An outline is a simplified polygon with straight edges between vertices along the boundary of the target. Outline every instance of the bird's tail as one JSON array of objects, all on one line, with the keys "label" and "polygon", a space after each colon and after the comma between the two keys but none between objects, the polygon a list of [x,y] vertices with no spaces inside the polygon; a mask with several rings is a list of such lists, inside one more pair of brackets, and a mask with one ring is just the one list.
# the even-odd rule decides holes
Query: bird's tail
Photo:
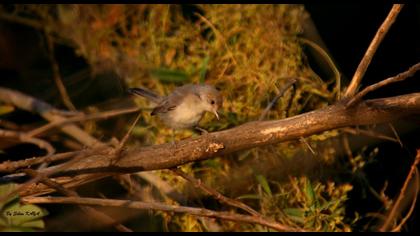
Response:
[{"label": "bird's tail", "polygon": [[141,96],[155,103],[159,103],[161,99],[161,96],[151,91],[141,88],[129,88],[128,91],[129,93]]}]

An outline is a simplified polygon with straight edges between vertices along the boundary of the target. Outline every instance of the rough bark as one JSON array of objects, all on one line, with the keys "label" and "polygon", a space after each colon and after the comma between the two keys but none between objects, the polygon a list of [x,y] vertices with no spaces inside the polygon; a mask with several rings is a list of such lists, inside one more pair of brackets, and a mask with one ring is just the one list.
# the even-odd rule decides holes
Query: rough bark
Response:
[{"label": "rough bark", "polygon": [[364,101],[353,107],[346,109],[343,102],[320,109],[285,119],[272,121],[260,121],[250,122],[231,129],[207,134],[194,138],[185,139],[174,144],[170,143],[145,147],[138,147],[125,151],[115,164],[115,157],[97,156],[88,157],[63,171],[57,172],[56,176],[78,175],[87,173],[124,172],[132,172],[171,168],[191,162],[204,160],[217,156],[221,156],[241,150],[288,141],[330,130],[348,126],[384,123],[394,121],[403,117],[420,113],[420,92],[388,98],[368,100]]}]

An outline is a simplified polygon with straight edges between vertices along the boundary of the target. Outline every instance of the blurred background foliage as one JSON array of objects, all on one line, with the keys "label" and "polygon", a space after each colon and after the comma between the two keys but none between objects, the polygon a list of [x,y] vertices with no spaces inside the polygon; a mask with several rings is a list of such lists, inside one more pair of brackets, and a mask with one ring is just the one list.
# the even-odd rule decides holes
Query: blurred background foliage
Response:
[{"label": "blurred background foliage", "polygon": [[[43,5],[3,5],[0,11],[16,19],[23,19],[22,23],[38,29],[40,37],[45,33],[53,37],[57,47],[63,46],[71,48],[77,59],[60,59],[58,54],[64,50],[55,49],[64,83],[77,108],[87,112],[133,105],[132,100],[125,92],[126,87],[146,87],[160,94],[168,94],[174,87],[187,83],[208,83],[220,88],[225,99],[221,120],[217,122],[212,115],[205,116],[201,126],[211,132],[231,128],[249,121],[258,120],[262,112],[290,79],[297,78],[297,83],[283,95],[264,119],[282,119],[324,107],[336,101],[340,86],[338,78],[322,78],[312,70],[299,39],[303,30],[302,23],[308,15],[303,5],[131,5],[47,4]],[[346,205],[352,186],[349,180],[363,169],[365,162],[362,156],[374,155],[365,150],[353,158],[341,157],[335,140],[345,139],[340,131],[330,131],[301,140],[256,148],[222,157],[182,166],[183,170],[226,195],[244,202],[263,214],[281,223],[314,231],[352,231],[352,225],[360,219],[357,213],[346,214]],[[138,231],[270,231],[263,226],[208,219],[188,215],[155,212],[129,220],[127,226]],[[151,145],[171,141],[171,132],[159,120],[149,115],[150,105],[143,99],[135,99],[136,105],[145,108],[141,118],[135,128],[129,144],[134,146]],[[187,182],[167,171],[155,171],[172,186],[187,197],[186,205],[197,206],[218,210],[240,211],[229,208],[206,196]],[[132,122],[132,116],[126,116],[122,121],[113,119],[109,122],[84,122],[84,129],[103,139],[123,136]],[[43,91],[34,94],[58,106],[62,106],[56,94],[49,96]],[[46,229],[53,229],[54,217],[60,214],[60,209],[51,210],[46,222]],[[122,197],[125,193],[120,187],[108,188],[108,194]],[[177,133],[177,140],[199,134],[187,130]],[[159,196],[143,183],[143,195]],[[85,61],[88,66],[88,73],[77,66],[80,60]],[[160,195],[159,199],[172,204],[179,204],[168,197]],[[79,230],[78,225],[67,223],[66,230]],[[115,97],[119,98],[118,102],[104,106],[105,102]],[[111,86],[106,89],[97,85],[99,79]],[[81,188],[81,195],[98,195],[90,191]],[[31,84],[42,83],[31,76]],[[119,79],[109,83],[108,76]],[[103,96],[95,95],[99,90],[103,91]],[[42,77],[52,72],[43,72]]]}]

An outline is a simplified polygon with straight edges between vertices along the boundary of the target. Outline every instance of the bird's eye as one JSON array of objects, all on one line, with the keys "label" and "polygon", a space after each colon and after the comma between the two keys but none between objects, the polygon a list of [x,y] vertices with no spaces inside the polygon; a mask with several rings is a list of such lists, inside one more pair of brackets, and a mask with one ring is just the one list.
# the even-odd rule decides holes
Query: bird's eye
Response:
[{"label": "bird's eye", "polygon": [[216,101],[212,100],[210,102],[212,105],[216,103],[214,102]]}]

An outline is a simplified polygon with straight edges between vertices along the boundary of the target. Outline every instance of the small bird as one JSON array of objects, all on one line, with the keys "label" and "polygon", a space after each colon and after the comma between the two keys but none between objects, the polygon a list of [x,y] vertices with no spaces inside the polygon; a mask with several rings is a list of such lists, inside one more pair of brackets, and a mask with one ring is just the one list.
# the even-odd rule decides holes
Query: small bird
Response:
[{"label": "small bird", "polygon": [[219,115],[217,111],[222,107],[223,100],[221,94],[217,89],[210,85],[198,84],[188,84],[176,88],[168,96],[161,96],[151,91],[141,88],[132,88],[128,89],[129,93],[141,96],[156,104],[156,107],[152,110],[151,115],[158,115],[165,125],[173,129],[183,129],[194,128],[203,132],[207,133],[207,131],[199,127],[198,124],[205,112],[212,112],[219,120]]}]

